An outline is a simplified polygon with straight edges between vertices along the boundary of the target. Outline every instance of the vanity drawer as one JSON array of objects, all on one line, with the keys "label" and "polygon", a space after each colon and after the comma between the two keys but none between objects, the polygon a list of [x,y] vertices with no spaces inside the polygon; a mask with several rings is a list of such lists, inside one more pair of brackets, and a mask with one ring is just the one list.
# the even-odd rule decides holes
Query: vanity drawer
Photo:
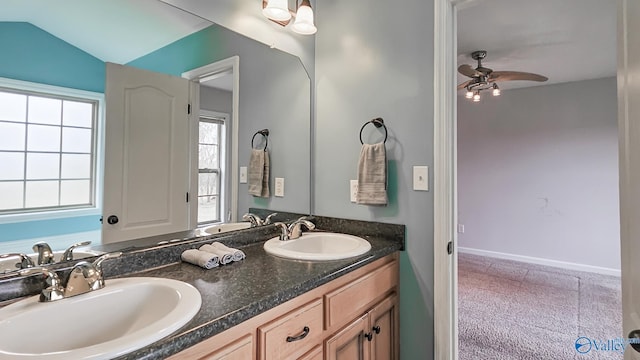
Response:
[{"label": "vanity drawer", "polygon": [[397,286],[398,280],[398,272],[397,261],[395,260],[378,269],[351,282],[325,295],[325,301],[327,328],[342,323],[359,315],[366,306],[379,299]]},{"label": "vanity drawer", "polygon": [[323,302],[321,298],[318,298],[258,328],[259,350],[259,359],[264,360],[274,360],[295,358],[303,354],[322,341],[323,329]]}]

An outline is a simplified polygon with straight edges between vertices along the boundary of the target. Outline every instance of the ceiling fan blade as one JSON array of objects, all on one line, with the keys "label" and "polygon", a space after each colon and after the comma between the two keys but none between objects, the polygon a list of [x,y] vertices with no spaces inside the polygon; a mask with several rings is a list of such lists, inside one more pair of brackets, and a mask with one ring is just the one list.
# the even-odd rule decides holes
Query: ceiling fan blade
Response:
[{"label": "ceiling fan blade", "polygon": [[469,80],[469,81],[464,82],[458,85],[457,88],[459,90],[466,88],[466,86],[470,84],[473,80]]},{"label": "ceiling fan blade", "polygon": [[544,76],[537,74],[524,72],[510,71],[493,71],[489,76],[489,81],[495,82],[506,81],[523,80],[543,82],[548,80],[548,78]]},{"label": "ceiling fan blade", "polygon": [[484,74],[476,70],[469,65],[468,64],[464,64],[459,66],[458,71],[462,74],[469,77],[478,77],[483,75]]}]

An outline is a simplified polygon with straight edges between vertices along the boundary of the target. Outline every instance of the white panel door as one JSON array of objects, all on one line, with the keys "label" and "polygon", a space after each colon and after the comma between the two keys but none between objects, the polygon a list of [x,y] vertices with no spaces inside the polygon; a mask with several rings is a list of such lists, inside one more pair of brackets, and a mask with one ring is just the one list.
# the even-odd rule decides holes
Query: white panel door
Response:
[{"label": "white panel door", "polygon": [[[620,195],[621,217],[621,245],[623,324],[624,336],[635,337],[629,333],[637,330],[636,336],[640,337],[640,177],[640,2],[636,0],[619,0],[618,35],[618,110],[620,141]],[[625,353],[625,360],[640,359],[640,353],[631,346],[627,346]]]},{"label": "white panel door", "polygon": [[187,109],[189,96],[189,80],[115,64],[107,63],[106,69],[105,166],[103,223],[103,242],[108,243],[185,230],[189,230],[187,194],[189,187],[189,129]]}]

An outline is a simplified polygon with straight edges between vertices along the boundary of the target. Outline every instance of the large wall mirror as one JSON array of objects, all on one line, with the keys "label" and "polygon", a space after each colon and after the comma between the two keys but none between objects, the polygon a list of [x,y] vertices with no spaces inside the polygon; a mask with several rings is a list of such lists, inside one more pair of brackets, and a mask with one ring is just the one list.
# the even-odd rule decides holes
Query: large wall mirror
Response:
[{"label": "large wall mirror", "polygon": [[[198,200],[216,208],[200,216],[201,221],[226,221],[239,218],[251,207],[302,213],[310,213],[310,78],[299,59],[157,0],[98,0],[90,2],[76,0],[46,5],[51,9],[42,9],[42,1],[15,0],[3,5],[3,11],[0,17],[0,39],[5,55],[0,61],[0,78],[9,79],[105,94],[105,63],[110,62],[178,77],[192,70],[237,56],[239,60],[237,89],[232,84],[233,74],[221,73],[207,79],[200,79],[200,96],[201,128],[212,131],[208,136],[198,138],[199,148],[211,158],[200,159],[201,171],[195,175],[203,180],[191,199],[201,194]],[[18,252],[29,253],[34,242],[45,240],[55,249],[63,249],[76,242],[90,239],[96,244],[100,243],[102,209],[83,211],[70,208],[66,215],[36,214],[18,210],[0,201],[0,253]],[[270,196],[265,198],[249,195],[247,183],[240,183],[239,169],[249,166],[253,134],[263,129],[269,129],[268,148],[270,159]],[[11,177],[6,174],[20,172],[27,174],[33,165],[26,162],[33,151],[26,142],[22,148],[0,150],[0,188],[8,183],[36,181],[43,179]],[[89,164],[96,175],[92,189],[100,200],[105,170],[101,156]],[[58,166],[48,180],[65,181],[63,158],[67,155],[61,144],[57,149]],[[0,127],[23,127],[26,134],[32,122],[27,118],[21,122],[0,118]],[[20,171],[9,171],[16,163],[7,161],[9,151],[23,154]],[[275,178],[285,178],[284,196],[274,196]],[[237,141],[232,141],[230,130],[233,118],[237,119]],[[266,143],[261,135],[253,140],[254,148],[262,148]],[[231,194],[233,171],[238,179],[236,196]],[[220,171],[226,172],[221,180],[204,182]],[[232,99],[234,90],[238,99],[237,114],[233,114]],[[230,154],[237,151],[237,168],[232,168]],[[61,133],[65,131],[66,120],[62,119],[55,130]],[[99,136],[92,139],[99,149],[102,145]],[[35,195],[28,193],[24,184],[22,198]],[[103,125],[99,124],[93,130],[99,135]],[[33,15],[33,7],[41,8]],[[60,199],[61,184],[56,195]],[[1,87],[10,86],[6,81]],[[104,138],[106,144],[112,139]]]}]

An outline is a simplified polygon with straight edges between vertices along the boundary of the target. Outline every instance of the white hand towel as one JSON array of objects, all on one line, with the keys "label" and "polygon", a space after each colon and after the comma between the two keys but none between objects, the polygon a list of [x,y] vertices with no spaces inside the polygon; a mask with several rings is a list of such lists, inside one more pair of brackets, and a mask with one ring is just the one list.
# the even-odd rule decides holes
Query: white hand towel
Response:
[{"label": "white hand towel", "polygon": [[224,252],[210,245],[204,245],[199,248],[200,249],[198,250],[217,255],[219,259],[219,263],[222,265],[225,265],[230,263],[233,262],[233,255],[232,253]]},{"label": "white hand towel", "polygon": [[387,205],[388,200],[386,188],[387,178],[387,161],[385,144],[382,142],[375,144],[363,144],[361,150],[358,166],[358,190],[356,196],[356,201],[358,204],[371,205]]},{"label": "white hand towel", "polygon": [[196,265],[200,266],[206,269],[211,269],[215,267],[219,266],[219,259],[217,255],[195,249],[185,250],[181,255],[181,259],[186,262]]},{"label": "white hand towel", "polygon": [[246,256],[244,252],[238,249],[228,247],[223,244],[219,242],[215,242],[210,245],[226,253],[231,253],[234,261],[239,261],[243,260]]},{"label": "white hand towel", "polygon": [[248,176],[248,191],[250,195],[267,198],[270,196],[269,191],[269,155],[267,150],[256,149],[252,149],[249,163]]}]

